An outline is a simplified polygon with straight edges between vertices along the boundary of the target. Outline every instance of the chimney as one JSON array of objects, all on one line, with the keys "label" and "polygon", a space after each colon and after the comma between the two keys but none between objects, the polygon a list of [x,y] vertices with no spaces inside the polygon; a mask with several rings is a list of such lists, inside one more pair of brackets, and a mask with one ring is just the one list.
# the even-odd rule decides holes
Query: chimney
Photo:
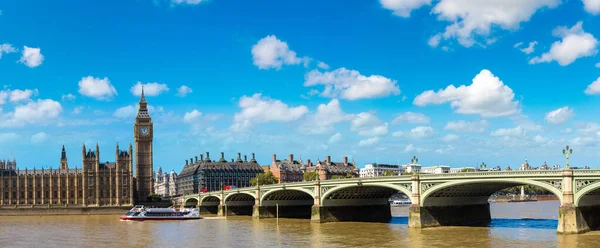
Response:
[{"label": "chimney", "polygon": [[247,163],[247,155],[244,155],[244,162]]},{"label": "chimney", "polygon": [[346,156],[345,155],[343,159],[344,165],[348,165],[348,157]]},{"label": "chimney", "polygon": [[210,159],[209,156],[209,152],[206,152],[206,159],[209,160]]},{"label": "chimney", "polygon": [[310,159],[308,159],[306,164],[308,168],[309,167],[312,166],[312,163]]},{"label": "chimney", "polygon": [[326,162],[329,164],[331,161],[331,159],[329,155],[327,156],[326,157]]},{"label": "chimney", "polygon": [[204,160],[203,155],[204,154],[200,154],[200,160],[203,161]]},{"label": "chimney", "polygon": [[198,156],[195,156],[195,162],[198,162]]},{"label": "chimney", "polygon": [[188,166],[188,160],[184,160],[186,161],[186,166]]},{"label": "chimney", "polygon": [[192,157],[190,157],[190,164],[193,164],[194,161]]},{"label": "chimney", "polygon": [[273,162],[276,162],[276,154],[273,154],[272,159]]},{"label": "chimney", "polygon": [[289,161],[292,162],[294,161],[293,154],[289,154]]}]

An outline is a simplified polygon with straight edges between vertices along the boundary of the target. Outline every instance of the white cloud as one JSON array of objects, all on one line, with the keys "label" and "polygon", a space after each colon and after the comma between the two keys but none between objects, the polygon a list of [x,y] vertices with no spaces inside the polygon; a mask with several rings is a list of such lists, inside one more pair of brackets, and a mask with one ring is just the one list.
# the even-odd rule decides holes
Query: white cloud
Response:
[{"label": "white cloud", "polygon": [[132,86],[130,90],[133,95],[137,96],[141,96],[142,90],[143,89],[145,97],[146,96],[156,96],[164,92],[168,92],[169,90],[168,86],[165,84],[155,83],[157,82],[147,83],[137,82],[136,84]]},{"label": "white cloud", "polygon": [[48,135],[46,133],[42,132],[39,132],[31,136],[31,142],[37,144],[42,143],[47,140]]},{"label": "white cloud", "polygon": [[452,142],[457,140],[461,137],[455,134],[448,134],[442,138],[444,140],[442,141],[448,142]]},{"label": "white cloud", "polygon": [[84,108],[83,106],[79,106],[75,108],[74,108],[72,112],[73,114],[77,114],[81,113],[81,112]]},{"label": "white cloud", "polygon": [[342,136],[339,132],[333,135],[329,138],[328,143],[331,144],[339,142],[342,138]]},{"label": "white cloud", "polygon": [[193,92],[192,89],[185,85],[182,85],[182,86],[178,88],[177,92],[177,96],[182,97],[188,96],[186,95]]},{"label": "white cloud", "polygon": [[405,153],[414,152],[415,152],[419,153],[424,152],[428,150],[423,148],[418,148],[413,145],[414,144],[410,144],[406,146],[404,150]]},{"label": "white cloud", "polygon": [[600,78],[599,76],[596,80],[589,85],[587,87],[584,92],[586,94],[591,95],[595,95],[600,94]]},{"label": "white cloud", "polygon": [[430,5],[433,0],[380,0],[382,7],[393,11],[393,14],[402,17],[409,17],[412,11],[426,5]]},{"label": "white cloud", "polygon": [[170,1],[174,4],[182,4],[195,5],[199,4],[203,2],[206,2],[206,0],[172,0]]},{"label": "white cloud", "polygon": [[78,92],[82,95],[94,98],[98,100],[110,100],[114,96],[118,95],[116,90],[110,82],[108,78],[106,77],[102,79],[98,78],[95,78],[91,76],[88,76],[81,79],[78,84],[79,88]]},{"label": "white cloud", "polygon": [[499,78],[495,76],[488,70],[484,69],[472,79],[472,84],[468,86],[462,85],[457,88],[452,84],[444,89],[440,89],[437,93],[432,90],[423,92],[414,99],[413,104],[420,106],[424,106],[432,104],[441,104],[450,102],[452,108],[456,108],[455,112],[462,114],[478,114],[484,117],[498,117],[511,115],[520,112],[518,101],[514,100],[514,94],[512,89],[505,85]]},{"label": "white cloud", "polygon": [[312,70],[305,75],[305,79],[304,86],[308,87],[318,85],[324,85],[325,88],[320,95],[327,97],[340,97],[347,100],[368,99],[377,98],[400,94],[400,90],[396,81],[379,75],[364,76],[355,70],[349,70],[345,68],[340,68],[333,71],[327,72],[321,72],[317,70]]},{"label": "white cloud", "polygon": [[327,64],[321,61],[319,61],[317,65],[317,67],[322,69],[326,70],[330,69],[330,66]]},{"label": "white cloud", "polygon": [[448,145],[448,146],[444,148],[436,149],[435,152],[439,154],[447,154],[456,149],[456,147],[451,145]]},{"label": "white cloud", "polygon": [[15,141],[19,139],[20,137],[17,133],[11,132],[9,133],[0,133],[0,142],[5,143],[7,143]]},{"label": "white cloud", "polygon": [[397,137],[401,137],[418,139],[425,138],[433,136],[435,132],[433,128],[428,126],[419,126],[410,130],[409,132],[399,131],[393,133],[392,136]]},{"label": "white cloud", "polygon": [[596,63],[595,66],[596,68],[600,68],[600,62],[598,63]]},{"label": "white cloud", "polygon": [[514,45],[512,46],[515,48],[516,48],[520,47],[523,43],[524,42],[519,42]]},{"label": "white cloud", "polygon": [[343,122],[352,120],[354,116],[343,112],[337,99],[332,99],[329,103],[325,104],[320,104],[317,108],[316,113],[308,118],[305,123],[300,127],[301,131],[311,134],[321,134],[330,133],[334,131],[335,124]]},{"label": "white cloud", "polygon": [[358,135],[363,136],[380,136],[384,135],[388,133],[388,123],[385,123],[377,118],[374,114],[367,112],[361,112],[355,116],[351,123],[351,130],[357,132]]},{"label": "white cloud", "polygon": [[32,90],[28,89],[24,90],[14,90],[10,91],[10,96],[9,98],[10,102],[16,102],[25,101],[30,99],[32,95],[36,95],[38,94],[38,90],[36,89]]},{"label": "white cloud", "polygon": [[478,121],[468,122],[461,120],[459,121],[449,121],[443,129],[458,132],[484,132],[487,128],[489,123],[485,120]]},{"label": "white cloud", "polygon": [[291,107],[279,100],[263,97],[259,92],[249,97],[244,95],[240,99],[238,105],[241,109],[241,112],[235,114],[232,129],[240,131],[255,123],[278,122],[287,122],[294,121],[299,119],[308,113],[308,107],[301,105],[295,107]]},{"label": "white cloud", "polygon": [[599,140],[597,136],[596,137],[592,136],[582,136],[584,137],[579,136],[574,138],[569,141],[569,144],[573,146],[594,146],[598,144]]},{"label": "white cloud", "polygon": [[62,111],[62,107],[60,103],[56,101],[49,99],[39,99],[36,101],[29,101],[27,104],[23,105],[16,106],[14,112],[9,113],[5,114],[3,123],[1,122],[0,126],[6,126],[10,127],[17,126],[22,126],[26,124],[46,124],[50,120],[55,118],[59,116]]},{"label": "white cloud", "polygon": [[[117,108],[113,114],[113,116],[119,118],[123,119],[134,118],[137,114],[138,108],[137,104],[131,104],[133,105],[122,106],[124,107]],[[157,112],[162,112],[165,110],[161,107],[155,108],[154,106],[150,105],[148,105],[148,112],[151,114],[156,111]]]},{"label": "white cloud", "polygon": [[418,113],[409,112],[405,112],[397,116],[391,123],[392,124],[401,124],[405,123],[416,124],[426,124],[430,122],[430,118],[424,114]]},{"label": "white cloud", "polygon": [[[526,54],[530,54],[530,53],[534,52],[535,48],[535,44],[536,45],[539,43],[536,41],[534,41],[529,43],[528,47],[520,49],[519,50]],[[522,43],[516,43],[520,45]],[[514,46],[517,47],[519,46]]]},{"label": "white cloud", "polygon": [[365,139],[359,141],[358,146],[363,147],[367,147],[375,145],[379,143],[380,139],[379,137],[373,137]]},{"label": "white cloud", "polygon": [[537,135],[534,137],[534,141],[537,143],[545,143],[549,140],[546,138],[541,136],[541,135]]},{"label": "white cloud", "polygon": [[202,116],[202,113],[199,111],[195,109],[189,112],[186,112],[183,118],[184,121],[190,123],[188,122],[192,122],[196,120]]},{"label": "white cloud", "polygon": [[252,48],[251,52],[253,56],[253,63],[260,69],[272,69],[270,68],[280,69],[284,65],[292,65],[299,64],[304,61],[308,61],[308,58],[303,59],[298,57],[294,51],[290,50],[287,43],[280,40],[274,35],[268,35],[257,42]]},{"label": "white cloud", "polygon": [[68,94],[64,94],[61,96],[61,100],[63,101],[72,100],[76,99],[76,96],[70,93]]},{"label": "white cloud", "polygon": [[545,118],[547,122],[551,123],[552,124],[560,124],[564,123],[574,116],[574,111],[567,106],[564,106],[564,107],[557,109],[547,113]]},{"label": "white cloud", "polygon": [[529,62],[531,64],[541,63],[546,62],[557,61],[562,67],[573,63],[576,59],[595,55],[597,52],[598,41],[592,34],[584,32],[581,20],[572,27],[570,28],[563,26],[558,27],[553,31],[553,35],[562,39],[561,41],[557,41],[553,43],[549,51],[541,55],[542,56],[532,58]]},{"label": "white cloud", "polygon": [[442,37],[441,34],[438,34],[431,36],[428,41],[428,45],[435,48],[436,47],[438,46],[440,42]]},{"label": "white cloud", "polygon": [[[528,21],[531,17],[538,9],[546,8],[553,8],[560,4],[561,0],[499,0],[477,1],[451,0],[440,0],[434,7],[431,12],[437,15],[438,20],[452,22],[446,27],[444,32],[433,35],[445,39],[443,40],[456,39],[462,46],[469,47],[477,43],[483,46],[492,43],[498,39],[492,36],[492,28],[497,28],[505,30],[515,30],[519,29],[520,23]],[[407,2],[398,0],[392,2]],[[419,5],[412,8],[413,9],[423,5]],[[417,1],[408,1],[410,3]]]},{"label": "white cloud", "polygon": [[22,63],[31,68],[37,67],[37,66],[41,65],[44,59],[44,57],[41,53],[41,49],[39,48],[33,48],[25,46],[24,46],[21,58],[18,62]]},{"label": "white cloud", "polygon": [[582,0],[582,1],[584,5],[584,9],[589,13],[595,15],[600,14],[600,0]]},{"label": "white cloud", "polygon": [[525,129],[520,126],[518,126],[514,128],[504,128],[498,129],[492,132],[491,135],[494,136],[505,136],[516,137],[520,137],[525,135]]},{"label": "white cloud", "polygon": [[0,59],[1,59],[3,54],[5,54],[17,52],[17,50],[10,44],[0,44]]}]

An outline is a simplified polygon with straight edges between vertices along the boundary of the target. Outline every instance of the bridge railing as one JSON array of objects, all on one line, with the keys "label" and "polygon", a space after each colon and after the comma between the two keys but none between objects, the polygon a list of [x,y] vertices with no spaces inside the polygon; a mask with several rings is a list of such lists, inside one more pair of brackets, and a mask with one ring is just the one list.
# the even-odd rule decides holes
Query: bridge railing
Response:
[{"label": "bridge railing", "polygon": [[555,176],[562,175],[562,170],[521,170],[517,171],[490,171],[468,172],[452,173],[430,174],[420,174],[419,177],[423,179],[439,178],[450,177],[463,177],[484,176],[488,177],[493,176],[532,176],[536,177],[551,176]]}]

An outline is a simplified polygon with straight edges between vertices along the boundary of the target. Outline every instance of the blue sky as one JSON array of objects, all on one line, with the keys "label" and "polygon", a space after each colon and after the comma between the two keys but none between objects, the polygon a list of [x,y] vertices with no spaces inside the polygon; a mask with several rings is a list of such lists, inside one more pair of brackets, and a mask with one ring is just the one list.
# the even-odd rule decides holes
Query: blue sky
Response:
[{"label": "blue sky", "polygon": [[133,124],[140,86],[144,85],[155,126],[154,165],[180,171],[184,160],[208,151],[214,159],[223,151],[229,160],[239,152],[250,155],[254,151],[260,164],[269,164],[273,153],[283,158],[290,153],[312,160],[330,155],[336,160],[348,155],[361,166],[367,162],[406,163],[416,154],[423,165],[474,166],[478,163],[516,167],[527,159],[533,165],[565,163],[561,150],[567,144],[575,148],[571,164],[598,168],[600,132],[600,59],[597,55],[600,35],[600,0],[472,1],[445,0],[285,1],[182,0],[76,1],[40,1],[24,0],[0,3],[0,115],[0,158],[16,157],[20,167],[38,168],[58,165],[61,145],[66,146],[71,166],[81,166],[81,145],[100,145],[102,160],[113,161],[116,141],[124,148],[133,140]]}]

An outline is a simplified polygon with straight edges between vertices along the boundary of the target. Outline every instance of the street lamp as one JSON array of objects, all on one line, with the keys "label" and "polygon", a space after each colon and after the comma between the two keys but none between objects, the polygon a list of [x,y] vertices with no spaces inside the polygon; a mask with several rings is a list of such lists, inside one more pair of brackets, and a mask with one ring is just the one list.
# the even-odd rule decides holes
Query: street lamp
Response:
[{"label": "street lamp", "polygon": [[570,169],[569,160],[571,153],[572,155],[573,150],[567,145],[562,151],[563,155],[564,154],[566,158],[566,169]]}]

